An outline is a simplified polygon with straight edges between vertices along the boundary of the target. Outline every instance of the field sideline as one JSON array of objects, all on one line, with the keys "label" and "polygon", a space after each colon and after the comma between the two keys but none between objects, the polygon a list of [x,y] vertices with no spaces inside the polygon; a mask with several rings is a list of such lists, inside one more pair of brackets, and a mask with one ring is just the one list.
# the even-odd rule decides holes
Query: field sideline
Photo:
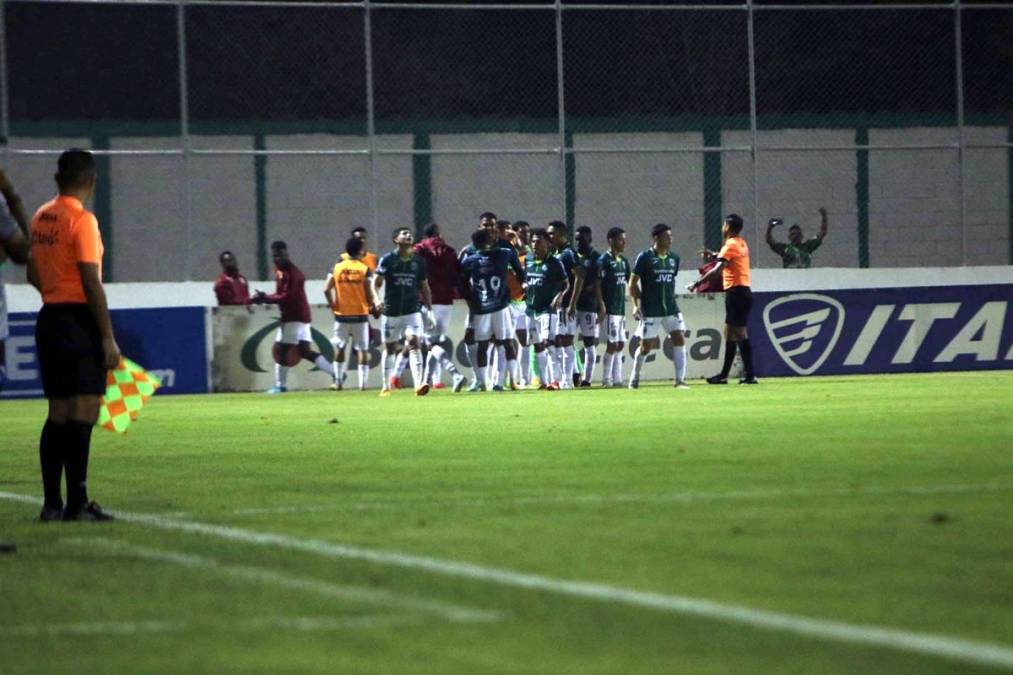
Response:
[{"label": "field sideline", "polygon": [[375,391],[156,397],[127,436],[95,431],[90,477],[90,495],[121,518],[112,524],[39,524],[38,435],[46,410],[42,401],[0,401],[4,452],[0,454],[0,539],[17,543],[17,553],[0,555],[2,672],[89,672],[728,673],[940,673],[1013,671],[1013,372],[765,380],[759,387],[694,385],[689,392],[655,384],[627,390],[414,395],[404,390],[382,400]]}]

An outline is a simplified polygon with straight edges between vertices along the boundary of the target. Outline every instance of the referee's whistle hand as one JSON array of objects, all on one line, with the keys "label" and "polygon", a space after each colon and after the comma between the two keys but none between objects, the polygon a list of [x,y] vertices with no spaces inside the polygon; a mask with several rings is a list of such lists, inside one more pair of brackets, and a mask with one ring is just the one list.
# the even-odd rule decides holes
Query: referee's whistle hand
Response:
[{"label": "referee's whistle hand", "polygon": [[119,364],[121,354],[115,339],[111,338],[107,338],[103,340],[104,366],[110,370],[115,369]]}]

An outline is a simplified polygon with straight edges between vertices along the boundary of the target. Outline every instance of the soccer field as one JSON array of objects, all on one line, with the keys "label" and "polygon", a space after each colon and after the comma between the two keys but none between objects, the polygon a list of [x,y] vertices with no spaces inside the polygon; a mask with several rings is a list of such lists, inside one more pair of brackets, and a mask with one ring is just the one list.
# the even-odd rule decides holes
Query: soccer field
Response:
[{"label": "soccer field", "polygon": [[113,523],[39,523],[38,434],[44,418],[44,401],[2,401],[3,451],[0,455],[0,539],[16,542],[17,553],[0,555],[0,672],[765,673],[914,673],[993,672],[1013,666],[1013,372],[768,380],[756,387],[694,385],[689,392],[658,385],[626,390],[413,395],[405,390],[381,400],[374,391],[156,397],[125,437],[95,431],[88,491],[120,520]]}]

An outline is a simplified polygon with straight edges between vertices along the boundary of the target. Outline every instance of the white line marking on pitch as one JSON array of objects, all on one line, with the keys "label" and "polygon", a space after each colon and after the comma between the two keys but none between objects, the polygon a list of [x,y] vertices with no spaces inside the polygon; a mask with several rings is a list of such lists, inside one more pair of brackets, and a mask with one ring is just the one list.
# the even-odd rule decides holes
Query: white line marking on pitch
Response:
[{"label": "white line marking on pitch", "polygon": [[307,592],[313,595],[427,612],[452,621],[469,622],[496,621],[502,617],[498,612],[479,610],[432,600],[397,595],[385,590],[335,584],[310,578],[288,575],[257,567],[221,563],[213,558],[137,546],[119,541],[102,538],[64,538],[61,542],[81,546],[95,547],[108,554],[116,554],[191,568],[210,570],[232,578],[263,583],[289,589]]},{"label": "white line marking on pitch", "polygon": [[[794,497],[858,496],[865,495],[882,496],[970,494],[1013,490],[1013,486],[992,484],[978,485],[955,485],[853,488],[823,490],[805,489],[765,489],[730,491],[690,491],[650,495],[632,494],[543,495],[539,496],[490,498],[470,498],[411,501],[339,503],[315,505],[296,505],[267,508],[241,509],[227,512],[227,515],[264,515],[349,510],[361,511],[380,510],[426,506],[500,506],[555,503],[566,504],[631,503],[688,503],[699,501],[743,500]],[[165,517],[191,517],[190,513],[173,512],[158,515]]]},{"label": "white line marking on pitch", "polygon": [[[335,559],[358,560],[381,565],[421,570],[445,576],[493,583],[505,586],[623,604],[750,626],[765,630],[786,632],[819,639],[877,647],[974,663],[1013,669],[1013,648],[1006,645],[980,642],[942,635],[921,633],[873,625],[855,624],[764,610],[691,597],[639,591],[598,583],[573,581],[449,560],[358,547],[189,521],[178,521],[151,515],[114,511],[120,520],[165,530],[201,534],[226,540],[309,553]],[[0,491],[0,499],[39,505],[41,499]]]},{"label": "white line marking on pitch", "polygon": [[[248,620],[229,620],[226,624],[218,625],[215,630],[248,631],[271,629],[279,629],[305,632],[398,627],[422,625],[428,622],[420,616],[413,617],[373,614],[351,617],[272,617]],[[83,636],[157,634],[172,633],[203,629],[204,625],[187,622],[165,621],[133,621],[129,622],[98,622],[5,626],[0,629],[0,637]]]}]

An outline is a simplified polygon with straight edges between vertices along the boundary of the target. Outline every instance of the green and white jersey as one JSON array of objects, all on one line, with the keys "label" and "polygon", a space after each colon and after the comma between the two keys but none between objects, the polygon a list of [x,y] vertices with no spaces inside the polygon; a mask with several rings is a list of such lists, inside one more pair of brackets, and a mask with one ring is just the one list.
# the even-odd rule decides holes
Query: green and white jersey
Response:
[{"label": "green and white jersey", "polygon": [[566,284],[567,274],[563,265],[557,257],[551,255],[543,260],[536,260],[533,254],[526,258],[525,267],[526,278],[525,299],[527,306],[527,315],[532,316],[553,311],[551,306],[554,298]]},{"label": "green and white jersey", "polygon": [[782,257],[783,268],[811,268],[812,262],[811,254],[819,247],[822,241],[819,237],[813,237],[796,246],[793,244],[776,242],[773,247],[776,253]]},{"label": "green and white jersey", "polygon": [[422,282],[427,278],[426,264],[424,258],[414,253],[407,259],[401,258],[396,250],[382,257],[377,265],[376,276],[384,276],[384,315],[391,317],[402,316],[419,312],[421,307],[419,296]]},{"label": "green and white jersey", "polygon": [[598,272],[602,295],[606,308],[606,314],[611,315],[625,316],[626,308],[627,286],[631,269],[628,260],[623,256],[614,257],[609,250],[598,257]]},{"label": "green and white jersey", "polygon": [[679,268],[680,259],[678,255],[671,251],[665,256],[658,255],[652,247],[640,253],[637,257],[633,267],[633,274],[639,275],[641,294],[641,312],[644,317],[658,317],[673,316],[679,313],[675,295],[675,281]]}]

